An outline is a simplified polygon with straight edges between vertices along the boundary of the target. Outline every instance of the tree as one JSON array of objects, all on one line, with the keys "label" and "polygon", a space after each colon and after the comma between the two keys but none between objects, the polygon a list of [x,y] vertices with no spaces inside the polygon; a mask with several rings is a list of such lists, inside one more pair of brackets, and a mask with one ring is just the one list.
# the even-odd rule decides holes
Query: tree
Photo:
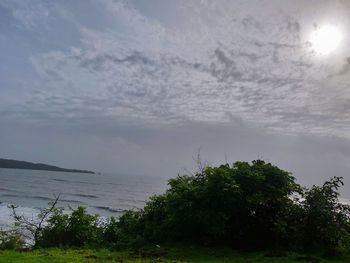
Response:
[{"label": "tree", "polygon": [[328,254],[335,254],[349,244],[349,239],[350,227],[349,223],[350,217],[350,206],[339,202],[339,194],[338,189],[344,185],[342,177],[334,177],[327,181],[321,187],[315,186],[305,192],[303,204],[303,222],[302,226],[303,245],[311,249],[324,251]]},{"label": "tree", "polygon": [[17,212],[17,206],[13,205],[9,205],[9,207],[12,211],[12,215],[15,221],[16,226],[24,237],[30,240],[33,245],[37,244],[41,236],[43,230],[44,224],[51,215],[57,211],[57,207],[56,207],[60,197],[60,195],[57,195],[54,200],[50,203],[48,208],[41,209],[36,219],[32,218],[27,218],[23,215],[19,215]]},{"label": "tree", "polygon": [[[236,162],[231,166],[227,164],[216,167],[207,166],[193,175],[185,175],[169,180],[169,188],[164,195],[153,196],[139,215],[144,239],[153,242],[184,240],[193,242],[206,243],[221,243],[251,246],[272,246],[284,238],[285,232],[282,236],[283,221],[293,209],[294,203],[291,196],[301,189],[291,174],[261,160],[251,162]],[[122,216],[121,220],[126,219]]]}]

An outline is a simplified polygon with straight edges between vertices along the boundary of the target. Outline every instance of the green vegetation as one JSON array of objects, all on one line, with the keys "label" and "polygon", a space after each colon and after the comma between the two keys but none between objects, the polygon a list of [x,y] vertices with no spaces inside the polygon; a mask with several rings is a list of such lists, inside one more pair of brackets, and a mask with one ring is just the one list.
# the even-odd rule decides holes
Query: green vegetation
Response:
[{"label": "green vegetation", "polygon": [[116,224],[115,245],[124,247],[139,246],[145,243],[182,242],[193,244],[224,246],[247,250],[270,249],[280,249],[298,251],[315,251],[331,255],[340,254],[348,249],[349,233],[349,206],[341,204],[338,200],[338,189],[342,183],[342,179],[337,177],[332,178],[320,187],[315,186],[310,189],[305,189],[296,183],[294,178],[291,174],[263,161],[259,160],[250,164],[246,162],[236,162],[233,166],[225,165],[218,167],[208,167],[193,176],[179,176],[169,181],[170,188],[163,195],[153,196],[142,211],[130,211],[123,215]]},{"label": "green vegetation", "polygon": [[0,263],[20,263],[24,262],[31,263],[50,263],[101,262],[122,262],[126,263],[133,262],[167,262],[172,263],[179,262],[228,263],[226,262],[243,263],[313,263],[341,263],[350,262],[350,258],[334,259],[325,259],[315,256],[302,255],[293,253],[285,255],[275,255],[267,253],[248,253],[236,252],[227,248],[205,248],[191,247],[181,248],[177,247],[160,250],[162,252],[158,254],[153,250],[145,251],[136,254],[128,252],[112,251],[105,249],[100,250],[82,249],[60,249],[56,248],[46,249],[37,249],[29,252],[5,251],[0,251]]},{"label": "green vegetation", "polygon": [[[301,187],[290,173],[262,160],[250,162],[236,162],[231,166],[227,164],[216,167],[205,167],[194,175],[185,175],[169,180],[169,188],[164,194],[151,197],[144,209],[128,211],[118,219],[112,218],[102,222],[98,216],[89,215],[84,208],[79,207],[70,214],[65,214],[62,209],[55,207],[56,201],[49,209],[43,210],[38,225],[31,222],[13,212],[19,229],[27,229],[33,236],[35,251],[28,256],[42,257],[41,251],[51,251],[54,257],[68,257],[77,252],[73,250],[56,250],[51,248],[85,248],[80,256],[76,254],[76,260],[82,259],[84,253],[92,253],[90,249],[103,249],[95,254],[101,256],[101,260],[108,260],[102,256],[107,254],[112,257],[125,256],[124,260],[139,260],[117,251],[132,251],[134,255],[153,258],[174,259],[197,262],[298,262],[321,262],[319,258],[297,256],[293,253],[311,254],[334,259],[326,262],[346,262],[350,246],[350,207],[339,202],[338,188],[343,185],[342,178],[335,176],[321,186],[314,186],[309,189]],[[8,244],[4,249],[17,248],[22,242],[17,230],[13,236],[7,236]],[[175,244],[188,244],[186,248],[178,249],[168,249]],[[14,256],[27,256],[22,253],[4,252]],[[271,251],[266,254],[258,251]]]}]

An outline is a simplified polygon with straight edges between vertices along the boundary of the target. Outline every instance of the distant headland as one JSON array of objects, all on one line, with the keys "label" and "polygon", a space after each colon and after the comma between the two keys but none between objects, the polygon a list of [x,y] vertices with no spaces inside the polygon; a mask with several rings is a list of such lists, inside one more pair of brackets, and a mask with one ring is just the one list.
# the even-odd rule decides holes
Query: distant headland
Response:
[{"label": "distant headland", "polygon": [[86,170],[70,169],[54,166],[41,163],[34,163],[23,161],[14,160],[8,159],[1,159],[0,157],[0,168],[17,169],[39,170],[48,171],[69,172],[81,173],[85,173],[94,174],[94,173],[95,172]]}]

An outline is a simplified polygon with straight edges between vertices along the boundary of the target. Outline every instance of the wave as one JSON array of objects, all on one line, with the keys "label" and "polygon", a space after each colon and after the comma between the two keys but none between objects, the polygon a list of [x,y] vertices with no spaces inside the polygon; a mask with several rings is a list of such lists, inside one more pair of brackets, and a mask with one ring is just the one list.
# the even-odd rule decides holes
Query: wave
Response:
[{"label": "wave", "polygon": [[73,181],[71,182],[81,184],[92,185],[99,185],[97,183],[82,181]]},{"label": "wave", "polygon": [[123,209],[113,208],[106,206],[95,206],[93,207],[98,209],[107,211],[117,213],[124,213],[128,211],[127,209]]},{"label": "wave", "polygon": [[[4,229],[5,230],[9,229],[13,227],[14,219],[12,214],[12,210],[8,207],[11,203],[4,203],[0,205],[0,228]],[[34,208],[22,206],[17,206],[16,211],[17,209],[18,214],[21,215],[25,216],[27,218],[31,218],[36,216],[39,214],[40,210]]]},{"label": "wave", "polygon": [[77,200],[63,199],[59,199],[59,202],[76,203],[77,204],[86,204],[84,202]]},{"label": "wave", "polygon": [[42,200],[49,201],[53,201],[54,199],[49,197],[43,196],[38,196],[40,195],[34,196],[28,195],[12,194],[8,194],[4,193],[6,194],[0,194],[0,196],[5,197],[13,197],[28,198]]},{"label": "wave", "polygon": [[50,201],[55,200],[53,198],[42,196],[27,196],[27,197],[36,199]]},{"label": "wave", "polygon": [[61,182],[65,182],[74,183],[81,184],[92,185],[96,185],[96,183],[88,182],[84,181],[80,181],[70,180],[58,178],[51,179],[54,181]]},{"label": "wave", "polygon": [[22,192],[17,190],[6,188],[0,188],[0,191],[11,192],[20,193]]},{"label": "wave", "polygon": [[1,194],[2,197],[18,197],[21,195],[11,194]]},{"label": "wave", "polygon": [[70,195],[81,197],[96,198],[98,198],[98,196],[89,194],[81,194],[77,193],[79,194],[72,194]]},{"label": "wave", "polygon": [[62,179],[58,178],[54,178],[53,181],[65,182],[69,182],[69,180]]}]

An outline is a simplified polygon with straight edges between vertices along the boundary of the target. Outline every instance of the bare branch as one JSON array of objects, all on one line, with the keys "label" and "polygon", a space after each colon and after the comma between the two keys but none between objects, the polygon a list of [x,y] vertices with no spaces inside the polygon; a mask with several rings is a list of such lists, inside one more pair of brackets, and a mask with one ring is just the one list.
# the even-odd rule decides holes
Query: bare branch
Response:
[{"label": "bare branch", "polygon": [[[15,221],[15,224],[17,224],[19,228],[23,230],[22,235],[26,238],[32,240],[34,243],[34,245],[38,242],[41,232],[43,228],[42,227],[43,225],[50,216],[55,210],[60,197],[60,193],[58,196],[54,196],[55,198],[52,202],[48,204],[51,205],[47,208],[41,209],[39,214],[38,217],[39,220],[36,221],[33,216],[33,214],[31,219],[26,218],[24,215],[19,215],[16,209],[19,207],[14,205],[10,205],[8,206],[12,211],[12,215]],[[30,235],[26,234],[29,232]]]},{"label": "bare branch", "polygon": [[209,165],[207,161],[203,161],[201,157],[201,147],[199,147],[198,150],[197,155],[196,157],[192,157],[192,158],[195,162],[197,166],[198,172],[199,173],[203,173],[206,167],[207,168]]}]

